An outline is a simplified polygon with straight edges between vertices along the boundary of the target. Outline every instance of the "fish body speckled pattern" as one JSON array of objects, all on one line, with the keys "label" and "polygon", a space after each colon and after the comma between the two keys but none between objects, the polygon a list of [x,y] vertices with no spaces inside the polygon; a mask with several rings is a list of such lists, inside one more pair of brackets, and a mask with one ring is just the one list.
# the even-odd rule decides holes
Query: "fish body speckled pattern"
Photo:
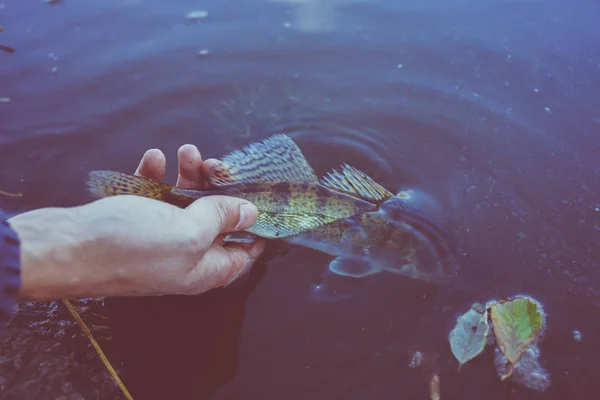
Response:
[{"label": "fish body speckled pattern", "polygon": [[226,195],[246,199],[257,206],[259,213],[257,222],[244,232],[229,235],[227,241],[248,241],[257,236],[303,246],[334,256],[328,268],[336,274],[359,278],[386,271],[437,284],[443,283],[456,269],[453,250],[446,232],[431,219],[377,183],[363,172],[344,164],[339,172],[334,170],[319,180],[296,143],[288,135],[278,134],[259,142],[251,144],[222,158],[220,166],[210,178],[212,189],[202,190],[182,189],[149,179],[113,171],[92,171],[87,182],[88,191],[96,197],[130,194],[152,198],[185,208],[198,198],[213,195]]}]

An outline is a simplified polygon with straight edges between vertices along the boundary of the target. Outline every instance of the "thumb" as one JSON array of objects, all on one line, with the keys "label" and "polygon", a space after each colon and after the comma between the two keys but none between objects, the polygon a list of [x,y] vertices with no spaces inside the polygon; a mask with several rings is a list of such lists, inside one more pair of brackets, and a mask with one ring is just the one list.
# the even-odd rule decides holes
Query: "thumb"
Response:
[{"label": "thumb", "polygon": [[197,200],[186,208],[193,214],[193,216],[201,220],[204,227],[212,232],[215,236],[221,233],[243,230],[253,226],[258,217],[258,211],[256,206],[246,200],[227,196],[214,195],[201,198]]}]

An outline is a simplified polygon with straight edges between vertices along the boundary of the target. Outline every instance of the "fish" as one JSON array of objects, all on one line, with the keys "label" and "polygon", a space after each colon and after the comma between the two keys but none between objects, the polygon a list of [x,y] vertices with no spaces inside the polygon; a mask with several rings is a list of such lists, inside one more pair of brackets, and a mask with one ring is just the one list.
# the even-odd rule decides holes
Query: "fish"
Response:
[{"label": "fish", "polygon": [[340,171],[334,169],[319,179],[295,141],[286,134],[276,134],[261,141],[252,143],[221,158],[218,167],[209,178],[210,188],[200,190],[184,189],[144,177],[108,170],[92,170],[85,183],[89,193],[97,198],[119,195],[137,195],[158,200],[184,208],[199,198],[212,195],[225,195],[248,200],[258,208],[257,222],[245,231],[230,233],[224,240],[231,242],[250,242],[259,238],[285,242],[315,250],[333,256],[328,270],[340,276],[362,278],[385,271],[436,284],[442,284],[456,271],[455,252],[450,236],[434,219],[379,184],[365,173],[347,164],[342,165]]}]

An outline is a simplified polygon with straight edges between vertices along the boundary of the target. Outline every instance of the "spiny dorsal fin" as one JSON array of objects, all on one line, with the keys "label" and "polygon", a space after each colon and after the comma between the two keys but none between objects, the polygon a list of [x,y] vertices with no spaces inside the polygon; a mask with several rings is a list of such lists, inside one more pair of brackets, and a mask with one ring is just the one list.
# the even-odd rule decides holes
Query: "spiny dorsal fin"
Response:
[{"label": "spiny dorsal fin", "polygon": [[224,186],[243,183],[269,183],[288,182],[315,183],[319,180],[297,145],[289,136],[282,134],[277,134],[261,142],[253,143],[222,158],[222,169],[214,171],[214,175],[210,177],[212,185],[219,186]]},{"label": "spiny dorsal fin", "polygon": [[346,164],[342,164],[342,173],[334,170],[321,179],[321,184],[329,189],[347,194],[370,202],[379,203],[395,195],[377,183],[371,178],[364,173]]}]

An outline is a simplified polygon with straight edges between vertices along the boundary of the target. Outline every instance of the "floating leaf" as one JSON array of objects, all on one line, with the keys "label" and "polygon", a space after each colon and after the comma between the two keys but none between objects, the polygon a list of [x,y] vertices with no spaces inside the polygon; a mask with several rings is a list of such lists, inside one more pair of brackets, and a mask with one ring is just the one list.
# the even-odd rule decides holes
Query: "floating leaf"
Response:
[{"label": "floating leaf", "polygon": [[487,309],[482,312],[475,307],[471,307],[467,312],[457,319],[456,327],[450,332],[449,339],[453,354],[459,362],[461,366],[478,355],[484,350],[487,340],[487,336],[489,332],[488,313]]},{"label": "floating leaf", "polygon": [[507,373],[500,378],[503,380],[507,378],[512,374],[514,366],[522,355],[532,343],[536,341],[539,337],[544,324],[544,317],[540,309],[539,304],[529,297],[517,297],[510,300],[501,301],[491,304],[490,308],[490,313],[496,340],[500,349],[507,358],[511,365]]}]

